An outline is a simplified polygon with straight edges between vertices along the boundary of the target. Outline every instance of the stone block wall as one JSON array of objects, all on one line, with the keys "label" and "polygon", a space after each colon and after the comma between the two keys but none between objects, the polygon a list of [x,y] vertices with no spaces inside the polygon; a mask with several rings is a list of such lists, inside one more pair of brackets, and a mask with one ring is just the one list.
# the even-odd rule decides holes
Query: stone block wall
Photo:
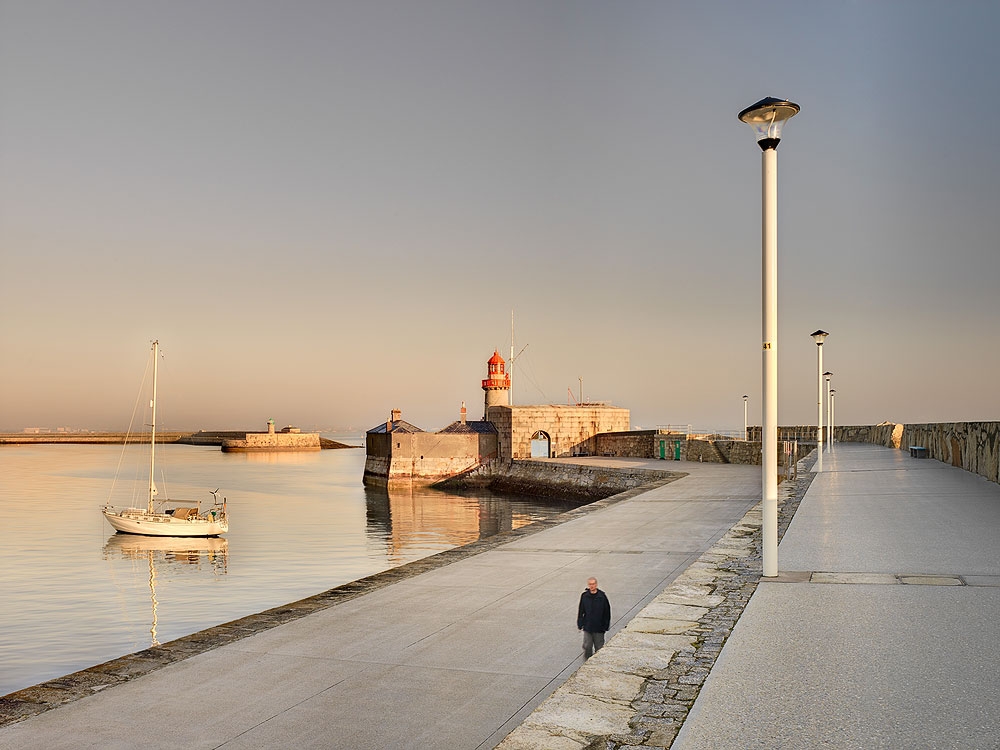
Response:
[{"label": "stone block wall", "polygon": [[903,425],[890,422],[885,422],[877,425],[867,426],[835,426],[833,430],[835,442],[867,442],[897,448],[901,446],[903,430]]},{"label": "stone block wall", "polygon": [[223,439],[221,449],[225,452],[268,452],[321,450],[321,446],[318,433],[272,433],[247,433],[243,439]]},{"label": "stone block wall", "polygon": [[[836,442],[866,442],[907,451],[911,445],[926,448],[929,457],[976,474],[994,482],[1000,483],[1000,421],[906,424],[888,422],[867,426],[834,426],[833,433]],[[815,443],[815,427],[779,427],[779,440],[790,434],[804,435],[803,442]],[[753,427],[750,434],[759,441],[761,428]]]},{"label": "stone block wall", "polygon": [[366,438],[367,452],[363,481],[369,484],[388,484],[400,482],[432,483],[470,470],[496,457],[496,434],[460,433],[397,432],[385,434],[369,433]]},{"label": "stone block wall", "polygon": [[590,440],[599,433],[629,431],[630,413],[628,409],[609,406],[588,406],[541,405],[537,406],[490,406],[486,418],[496,426],[499,436],[499,457],[503,461],[531,458],[531,438],[537,432],[542,431],[550,436],[550,456],[567,457],[594,450]]},{"label": "stone block wall", "polygon": [[1000,422],[958,422],[960,423],[908,424],[902,425],[901,443],[896,447],[906,451],[911,446],[926,447],[929,457],[982,476],[993,482],[1000,482]]},{"label": "stone block wall", "polygon": [[656,429],[636,431],[601,433],[589,440],[585,449],[586,453],[601,456],[630,457],[641,458],[658,458],[658,443],[656,439],[660,434]]},{"label": "stone block wall", "polygon": [[687,475],[683,472],[665,471],[636,468],[614,467],[598,467],[544,460],[517,460],[501,466],[485,466],[466,476],[444,482],[441,486],[487,486],[496,491],[546,497],[586,500],[601,499],[654,482],[671,481]]}]

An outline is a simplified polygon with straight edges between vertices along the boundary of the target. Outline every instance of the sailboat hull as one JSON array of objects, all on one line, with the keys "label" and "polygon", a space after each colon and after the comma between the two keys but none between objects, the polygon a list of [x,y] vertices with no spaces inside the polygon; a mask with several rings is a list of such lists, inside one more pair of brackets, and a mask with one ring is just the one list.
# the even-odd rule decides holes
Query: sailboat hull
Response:
[{"label": "sailboat hull", "polygon": [[169,515],[157,513],[149,513],[141,509],[128,509],[120,511],[104,510],[104,516],[115,530],[123,533],[161,537],[212,537],[228,532],[228,520],[222,519],[215,520],[200,518],[176,518]]}]

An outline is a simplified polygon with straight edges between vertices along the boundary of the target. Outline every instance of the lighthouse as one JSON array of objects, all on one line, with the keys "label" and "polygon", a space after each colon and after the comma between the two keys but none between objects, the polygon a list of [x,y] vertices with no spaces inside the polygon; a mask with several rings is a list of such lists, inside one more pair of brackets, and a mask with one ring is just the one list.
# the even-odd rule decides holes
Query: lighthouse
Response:
[{"label": "lighthouse", "polygon": [[510,375],[505,372],[505,362],[496,349],[493,355],[488,361],[488,377],[482,381],[482,387],[485,392],[485,402],[484,421],[488,416],[488,411],[491,406],[507,406],[509,402],[509,392],[511,385]]}]

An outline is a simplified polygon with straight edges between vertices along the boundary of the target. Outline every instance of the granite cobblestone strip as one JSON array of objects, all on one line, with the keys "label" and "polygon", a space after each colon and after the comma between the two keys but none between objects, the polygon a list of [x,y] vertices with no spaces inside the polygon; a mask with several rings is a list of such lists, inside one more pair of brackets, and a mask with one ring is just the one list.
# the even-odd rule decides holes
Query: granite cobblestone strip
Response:
[{"label": "granite cobblestone strip", "polygon": [[[671,747],[701,688],[761,578],[762,562],[761,508],[760,503],[630,621],[498,746],[498,750],[632,750]],[[800,471],[797,479],[784,482],[779,489],[779,540],[784,534],[815,474]]]},{"label": "granite cobblestone strip", "polygon": [[173,663],[214,649],[351,600],[395,583],[499,547],[517,539],[532,535],[582,515],[605,508],[686,476],[683,472],[646,472],[653,480],[634,488],[507,532],[501,533],[350,582],[310,597],[216,626],[55,679],[0,697],[0,726],[11,724],[109,688],[135,679]]}]

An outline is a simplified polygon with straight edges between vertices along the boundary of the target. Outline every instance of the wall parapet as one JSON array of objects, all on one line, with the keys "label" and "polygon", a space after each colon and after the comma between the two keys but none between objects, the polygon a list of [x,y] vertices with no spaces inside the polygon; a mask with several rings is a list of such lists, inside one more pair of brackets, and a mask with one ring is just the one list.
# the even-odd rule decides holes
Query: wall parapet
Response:
[{"label": "wall parapet", "polygon": [[[897,423],[888,421],[875,425],[855,425],[835,426],[832,431],[835,442],[864,442],[904,450],[916,445],[925,448],[929,457],[981,476],[993,482],[1000,483],[1000,421],[939,423]],[[799,435],[802,442],[815,443],[816,430],[815,426],[779,427],[779,439],[787,439],[786,435]],[[752,427],[750,433],[752,438],[760,439],[760,427]]]},{"label": "wall parapet", "polygon": [[994,482],[1000,483],[1000,422],[955,422],[957,423],[901,424],[901,443],[897,447],[907,451],[910,446],[925,447],[929,457],[976,474]]}]

